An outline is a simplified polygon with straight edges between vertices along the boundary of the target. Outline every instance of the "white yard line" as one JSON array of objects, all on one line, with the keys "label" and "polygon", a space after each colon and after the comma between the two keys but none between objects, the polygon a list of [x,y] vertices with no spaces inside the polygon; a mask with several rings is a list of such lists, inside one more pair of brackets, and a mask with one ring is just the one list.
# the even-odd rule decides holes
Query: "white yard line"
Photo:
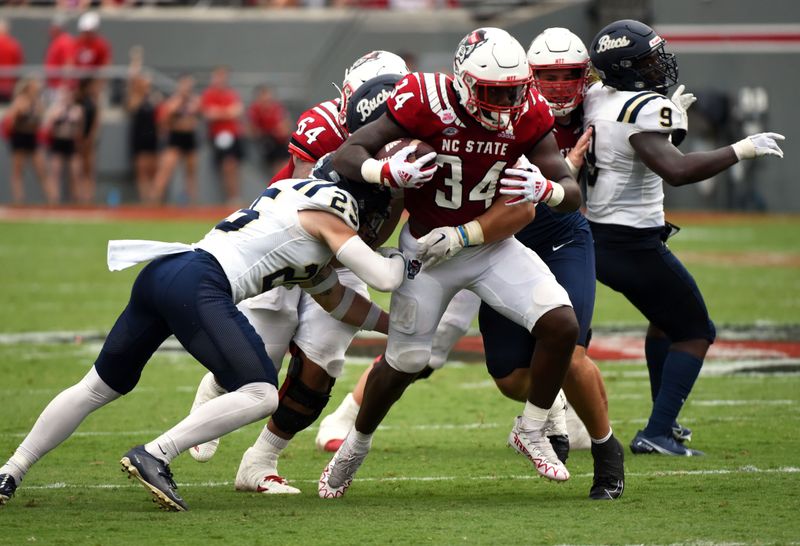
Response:
[{"label": "white yard line", "polygon": [[[784,467],[763,469],[752,466],[743,467],[726,469],[656,471],[652,472],[626,472],[626,478],[639,477],[658,478],[725,475],[761,474],[793,474],[800,473],[800,467]],[[357,482],[375,482],[379,483],[400,482],[483,481],[520,480],[537,480],[541,478],[537,475],[531,474],[499,476],[495,475],[479,476],[433,476],[383,477],[379,478],[359,477]],[[122,482],[118,484],[105,483],[101,484],[74,484],[63,482],[56,482],[48,484],[25,486],[26,490],[62,489],[67,488],[96,489],[110,489],[130,487],[141,487],[135,482],[128,483]],[[230,481],[208,481],[204,482],[178,482],[179,487],[231,487],[234,483]],[[306,479],[304,480],[292,480],[292,483],[303,483],[314,484],[318,483],[318,479]],[[572,474],[573,477],[588,478],[594,477],[592,473]]]}]

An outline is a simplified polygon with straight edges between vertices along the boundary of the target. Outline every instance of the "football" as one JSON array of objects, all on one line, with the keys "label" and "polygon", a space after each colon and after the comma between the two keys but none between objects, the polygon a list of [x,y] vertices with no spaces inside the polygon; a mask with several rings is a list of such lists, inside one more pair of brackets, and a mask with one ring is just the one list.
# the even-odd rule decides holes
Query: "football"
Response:
[{"label": "football", "polygon": [[[431,152],[435,152],[434,148],[428,144],[420,140],[412,138],[402,138],[391,142],[382,147],[375,155],[375,159],[381,160],[390,157],[404,147],[410,145],[417,145],[416,151],[409,155],[407,159],[408,162],[413,162],[419,157],[421,157]],[[426,166],[435,163],[435,156],[432,161],[428,162]]]}]

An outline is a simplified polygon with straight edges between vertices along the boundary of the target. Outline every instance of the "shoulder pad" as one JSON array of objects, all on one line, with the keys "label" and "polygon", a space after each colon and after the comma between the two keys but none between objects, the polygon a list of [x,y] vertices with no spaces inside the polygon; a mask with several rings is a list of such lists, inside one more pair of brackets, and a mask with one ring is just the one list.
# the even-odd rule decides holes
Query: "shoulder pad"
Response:
[{"label": "shoulder pad", "polygon": [[625,102],[617,118],[618,122],[634,124],[638,130],[643,131],[663,132],[667,133],[677,130],[686,130],[686,116],[667,98],[657,93],[651,92],[636,93]]},{"label": "shoulder pad", "polygon": [[353,196],[332,182],[317,179],[293,180],[292,189],[308,199],[298,205],[298,210],[322,210],[336,215],[355,231],[359,230],[358,207]]}]

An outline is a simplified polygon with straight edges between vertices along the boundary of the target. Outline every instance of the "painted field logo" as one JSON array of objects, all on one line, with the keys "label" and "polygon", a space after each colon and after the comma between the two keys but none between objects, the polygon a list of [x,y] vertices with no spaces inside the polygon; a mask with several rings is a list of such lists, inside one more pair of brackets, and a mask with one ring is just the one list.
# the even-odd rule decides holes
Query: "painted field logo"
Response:
[{"label": "painted field logo", "polygon": [[631,43],[630,39],[626,36],[622,36],[618,38],[612,38],[608,35],[604,35],[599,39],[596,51],[597,53],[601,53],[611,49],[615,49],[629,46]]}]

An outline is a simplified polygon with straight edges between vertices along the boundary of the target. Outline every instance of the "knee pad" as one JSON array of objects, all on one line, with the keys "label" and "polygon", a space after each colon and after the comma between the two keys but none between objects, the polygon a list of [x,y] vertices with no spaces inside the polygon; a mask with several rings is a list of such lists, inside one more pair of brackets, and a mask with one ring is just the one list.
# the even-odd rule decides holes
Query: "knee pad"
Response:
[{"label": "knee pad", "polygon": [[430,348],[421,347],[417,346],[396,348],[392,355],[387,347],[386,358],[387,362],[394,370],[404,373],[418,373],[428,366],[431,356],[431,352]]},{"label": "knee pad", "polygon": [[[286,377],[280,391],[280,401],[276,410],[272,417],[274,423],[284,432],[290,434],[295,434],[307,428],[318,418],[329,401],[331,389],[335,383],[335,379],[331,378],[327,391],[323,392],[314,390],[303,383],[300,379],[303,364],[301,355],[293,355],[290,361]],[[287,400],[291,400],[294,405],[301,406],[305,411],[300,411],[287,405]]]}]

